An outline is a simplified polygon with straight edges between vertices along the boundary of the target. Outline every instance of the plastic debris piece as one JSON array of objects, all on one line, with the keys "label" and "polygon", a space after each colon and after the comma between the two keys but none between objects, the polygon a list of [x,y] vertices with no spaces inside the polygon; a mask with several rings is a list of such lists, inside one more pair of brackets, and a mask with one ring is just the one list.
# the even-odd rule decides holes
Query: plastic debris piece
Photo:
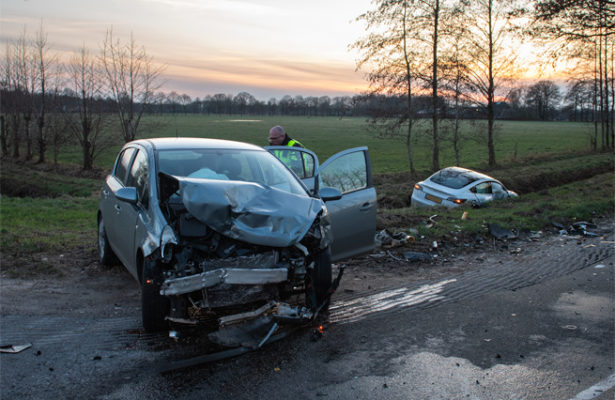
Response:
[{"label": "plastic debris piece", "polygon": [[430,261],[432,258],[429,254],[420,252],[409,251],[403,253],[403,257],[408,261],[414,262],[419,261]]},{"label": "plastic debris piece", "polygon": [[402,259],[398,257],[397,257],[394,255],[389,251],[387,251],[387,255],[393,259],[397,261],[402,261]]},{"label": "plastic debris piece", "polygon": [[466,220],[468,215],[468,211],[464,211],[461,217],[461,220]]},{"label": "plastic debris piece", "polygon": [[31,342],[23,345],[4,345],[0,346],[0,353],[7,353],[14,354],[19,353],[31,347],[32,346]]},{"label": "plastic debris piece", "polygon": [[588,230],[589,229],[596,229],[597,227],[596,225],[585,221],[580,221],[572,224],[568,229],[568,233],[573,234],[579,234],[584,236],[595,237],[600,236],[597,234]]},{"label": "plastic debris piece", "polygon": [[374,242],[376,247],[388,248],[400,246],[405,244],[414,242],[415,238],[403,232],[390,233],[385,229],[379,232],[375,235]]},{"label": "plastic debris piece", "polygon": [[493,224],[489,224],[489,230],[490,234],[496,238],[501,240],[510,239],[514,239],[518,238],[518,229],[516,233],[510,230],[505,229],[500,226],[496,223],[491,223]]}]

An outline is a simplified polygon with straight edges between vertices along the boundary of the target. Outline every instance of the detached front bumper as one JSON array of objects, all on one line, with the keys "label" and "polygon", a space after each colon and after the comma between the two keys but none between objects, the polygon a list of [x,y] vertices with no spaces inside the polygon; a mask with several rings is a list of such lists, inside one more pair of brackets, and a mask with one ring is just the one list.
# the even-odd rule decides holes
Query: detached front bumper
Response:
[{"label": "detached front bumper", "polygon": [[177,278],[172,278],[165,280],[161,286],[160,294],[165,296],[176,295],[180,295],[223,284],[250,285],[259,285],[279,283],[284,282],[288,280],[288,268],[220,268],[198,274]]}]

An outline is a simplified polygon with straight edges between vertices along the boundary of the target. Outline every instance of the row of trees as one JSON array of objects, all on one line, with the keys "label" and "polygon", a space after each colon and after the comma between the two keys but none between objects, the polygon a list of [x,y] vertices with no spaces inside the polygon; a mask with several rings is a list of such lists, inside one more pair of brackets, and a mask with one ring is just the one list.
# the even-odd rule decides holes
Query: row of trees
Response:
[{"label": "row of trees", "polygon": [[406,141],[409,168],[413,173],[412,142],[413,128],[421,110],[414,102],[417,95],[431,94],[431,134],[433,145],[432,169],[439,170],[440,124],[441,110],[438,105],[442,97],[446,98],[453,111],[452,143],[459,160],[459,120],[468,103],[483,109],[487,120],[485,135],[489,164],[495,165],[494,123],[499,102],[505,98],[510,100],[512,112],[520,114],[524,105],[531,106],[539,119],[547,119],[553,116],[555,106],[561,95],[553,83],[543,82],[526,90],[511,90],[511,82],[524,71],[525,61],[521,54],[524,43],[530,41],[544,54],[549,56],[548,62],[575,62],[571,95],[573,104],[570,109],[575,118],[585,118],[587,105],[591,107],[596,128],[592,144],[595,150],[600,136],[602,149],[612,149],[615,137],[613,129],[613,71],[615,3],[607,0],[384,0],[375,2],[376,7],[357,18],[366,25],[367,35],[351,45],[361,54],[357,67],[367,72],[371,94],[403,96],[406,100],[405,106],[395,109],[384,107],[373,115],[371,122],[380,134],[401,135]]},{"label": "row of trees", "polygon": [[101,134],[112,118],[116,118],[125,141],[134,140],[138,135],[142,116],[153,95],[161,86],[160,75],[163,69],[156,65],[143,47],[137,45],[132,37],[125,43],[114,37],[112,29],[107,31],[100,55],[93,55],[85,46],[80,49],[66,63],[62,63],[57,55],[53,55],[42,25],[32,39],[24,31],[16,41],[8,43],[0,72],[1,105],[0,124],[0,149],[3,156],[20,157],[23,149],[25,160],[32,160],[36,148],[39,162],[45,162],[48,146],[52,145],[55,160],[62,145],[71,140],[78,142],[82,150],[84,169],[91,169],[96,155],[105,147],[107,138]]}]

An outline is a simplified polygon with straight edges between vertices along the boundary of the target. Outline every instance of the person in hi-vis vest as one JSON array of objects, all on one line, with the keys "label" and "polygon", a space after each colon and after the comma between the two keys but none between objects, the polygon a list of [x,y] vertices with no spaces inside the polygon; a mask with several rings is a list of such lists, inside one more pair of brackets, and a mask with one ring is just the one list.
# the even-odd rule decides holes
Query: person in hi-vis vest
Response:
[{"label": "person in hi-vis vest", "polygon": [[271,146],[285,146],[283,145],[289,146],[304,147],[300,142],[289,137],[281,126],[275,126],[270,129],[268,141]]},{"label": "person in hi-vis vest", "polygon": [[[301,178],[313,176],[313,163],[308,163],[304,160],[302,165],[300,158],[297,157],[297,154],[288,154],[288,152],[278,150],[274,150],[274,154],[285,164],[297,174]],[[294,139],[290,138],[283,128],[280,126],[275,126],[270,129],[268,140],[271,146],[305,147],[300,142]]]}]

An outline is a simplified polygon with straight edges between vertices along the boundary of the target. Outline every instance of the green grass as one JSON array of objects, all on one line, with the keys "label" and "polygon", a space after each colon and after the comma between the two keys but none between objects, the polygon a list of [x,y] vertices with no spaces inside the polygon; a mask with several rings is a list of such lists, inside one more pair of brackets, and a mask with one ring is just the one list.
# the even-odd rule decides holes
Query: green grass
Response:
[{"label": "green grass", "polygon": [[81,197],[64,196],[56,198],[17,198],[2,196],[0,203],[0,246],[3,254],[17,257],[24,254],[36,252],[59,252],[77,245],[81,245],[84,239],[93,244],[96,234],[96,220],[95,215],[99,199],[93,196],[85,198]]},{"label": "green grass", "polygon": [[[79,171],[79,167],[75,166],[59,166],[55,168],[49,165],[43,165],[7,162],[2,162],[2,173],[0,177],[2,185],[2,192],[18,196],[41,197],[51,197],[66,196],[87,197],[98,191],[101,187],[102,181],[99,174],[94,173],[84,174]],[[96,177],[95,179],[88,178],[88,175]]]},{"label": "green grass", "polygon": [[[267,145],[268,130],[275,125],[282,125],[292,137],[300,141],[319,156],[321,162],[338,151],[357,146],[369,146],[375,173],[408,171],[407,152],[403,133],[398,137],[379,138],[368,126],[363,117],[315,117],[195,115],[189,114],[173,116],[148,116],[143,119],[140,138],[173,136],[196,137],[207,137],[243,141],[263,146]],[[589,150],[589,138],[594,126],[588,123],[497,121],[495,136],[496,161],[503,163],[539,154]],[[465,121],[462,126],[462,135],[467,138],[461,144],[461,165],[471,168],[485,167],[487,158],[487,145],[484,139],[475,139],[485,133],[486,126],[484,121]],[[429,136],[430,122],[423,120],[416,123],[411,144],[415,169],[420,170],[431,170],[432,141]],[[110,169],[122,142],[118,128],[110,128],[106,134],[114,134],[116,144],[103,150],[94,162],[97,167]],[[440,163],[442,167],[455,164],[455,159],[451,142],[447,140],[444,130],[440,146]],[[60,156],[60,162],[81,164],[81,156],[78,148],[68,146]]]}]

